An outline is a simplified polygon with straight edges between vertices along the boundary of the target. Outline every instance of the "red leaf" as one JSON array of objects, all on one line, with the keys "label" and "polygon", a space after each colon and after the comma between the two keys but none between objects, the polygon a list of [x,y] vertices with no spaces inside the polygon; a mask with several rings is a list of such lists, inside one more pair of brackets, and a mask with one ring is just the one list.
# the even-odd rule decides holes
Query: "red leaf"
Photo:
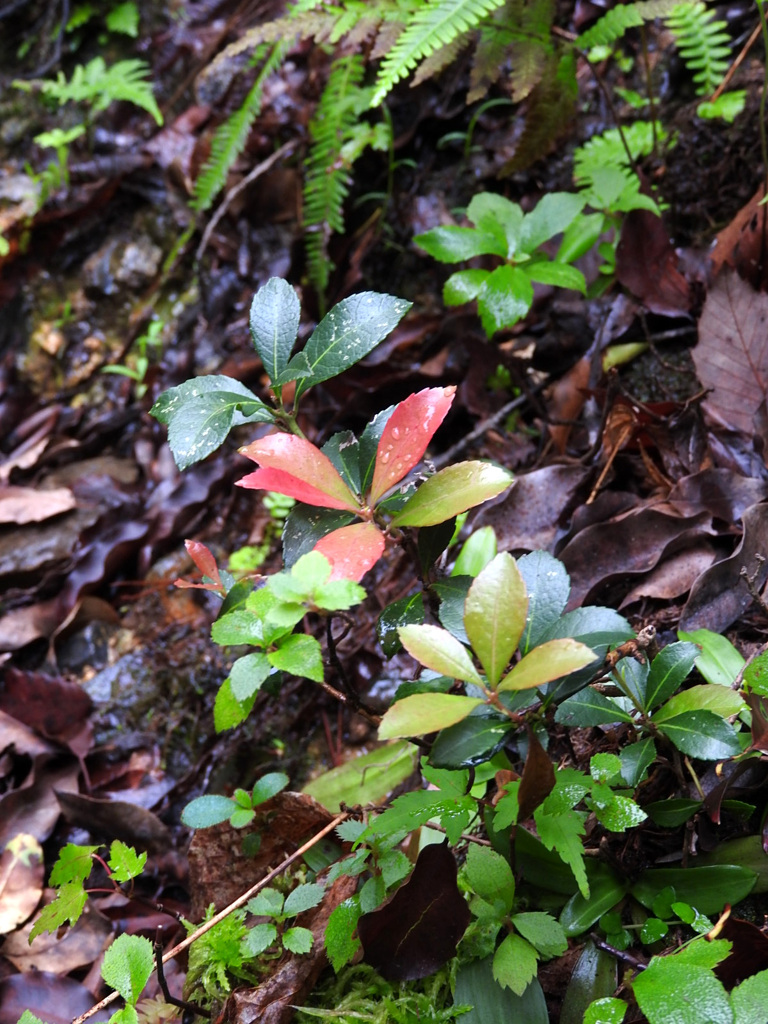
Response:
[{"label": "red leaf", "polygon": [[314,549],[324,555],[331,564],[332,570],[330,580],[352,580],[358,582],[383,554],[385,543],[384,537],[380,530],[372,523],[359,523],[343,527],[328,534],[317,543]]},{"label": "red leaf", "polygon": [[185,546],[193,562],[203,575],[212,580],[212,584],[203,583],[199,584],[190,583],[180,579],[174,582],[180,588],[199,588],[213,590],[224,593],[225,587],[221,580],[216,560],[210,550],[201,542],[186,540]]},{"label": "red leaf", "polygon": [[370,494],[370,501],[374,506],[388,490],[404,478],[407,473],[421,460],[429,442],[442,422],[452,403],[456,389],[452,386],[444,388],[428,388],[410,396],[395,408],[385,427],[378,445],[374,474]]},{"label": "red leaf", "polygon": [[288,495],[308,504],[330,508],[358,511],[359,502],[326,455],[308,441],[291,434],[279,433],[261,439],[241,449],[241,453],[265,467],[239,481],[239,485],[248,488],[264,488]]}]

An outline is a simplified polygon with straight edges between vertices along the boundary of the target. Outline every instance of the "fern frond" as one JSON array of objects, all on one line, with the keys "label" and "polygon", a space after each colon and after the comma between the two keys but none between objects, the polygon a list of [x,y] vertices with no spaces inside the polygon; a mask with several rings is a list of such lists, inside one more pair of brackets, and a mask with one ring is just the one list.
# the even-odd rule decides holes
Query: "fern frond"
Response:
[{"label": "fern frond", "polygon": [[503,5],[506,0],[425,0],[424,4],[415,11],[394,46],[385,57],[377,80],[371,106],[377,106],[395,84],[407,75],[422,60],[440,48],[449,45],[459,36],[467,33],[479,26],[486,16]]},{"label": "fern frond", "polygon": [[609,11],[590,28],[576,38],[576,46],[587,51],[595,46],[609,46],[623,35],[628,29],[641,26],[647,21],[666,16],[674,9],[675,5],[688,6],[688,3],[680,4],[680,0],[636,0],[633,3],[618,4]]},{"label": "fern frond", "polygon": [[699,0],[688,1],[683,3],[677,3],[666,19],[667,24],[675,37],[677,47],[687,67],[694,72],[693,77],[697,95],[704,96],[713,93],[729,68],[731,53],[731,42],[725,21],[715,20],[715,13]]},{"label": "fern frond", "polygon": [[152,115],[158,124],[162,125],[163,119],[153,94],[151,81],[146,81],[152,69],[144,62],[136,59],[124,60],[107,67],[102,57],[96,57],[86,65],[77,65],[69,82],[60,71],[56,80],[43,80],[39,85],[40,91],[62,105],[69,101],[90,103],[97,112],[105,109],[114,101],[120,100],[130,102],[142,108]]},{"label": "fern frond", "polygon": [[558,59],[553,57],[548,60],[541,79],[529,96],[524,128],[513,157],[502,166],[499,175],[504,176],[527,167],[548,153],[558,139],[571,125],[577,94],[574,56],[569,53]]},{"label": "fern frond", "polygon": [[620,168],[629,168],[628,149],[633,161],[651,154],[658,142],[665,142],[667,135],[660,122],[653,123],[648,121],[638,121],[622,129],[624,143],[618,129],[609,129],[599,135],[594,136],[583,145],[574,150],[574,181],[581,186],[591,182],[594,172],[609,167]]},{"label": "fern frond", "polygon": [[211,152],[195,183],[191,207],[198,212],[209,209],[217,195],[224,186],[229,172],[244,148],[254,121],[261,111],[265,82],[282,63],[287,49],[287,43],[273,45],[259,73],[240,108],[218,128],[212,141]]},{"label": "fern frond", "polygon": [[421,83],[437,75],[451,64],[455,62],[463,50],[467,47],[469,40],[464,36],[458,36],[450,44],[435,51],[423,60],[417,69],[413,77],[412,84],[415,87]]},{"label": "fern frond", "polygon": [[519,101],[525,98],[540,80],[547,58],[552,52],[550,29],[554,13],[554,0],[508,0],[504,7],[493,14],[488,22],[481,27],[470,74],[470,87],[467,98],[470,103],[483,97],[489,88],[500,76],[508,60],[511,59],[510,86],[513,100]]}]

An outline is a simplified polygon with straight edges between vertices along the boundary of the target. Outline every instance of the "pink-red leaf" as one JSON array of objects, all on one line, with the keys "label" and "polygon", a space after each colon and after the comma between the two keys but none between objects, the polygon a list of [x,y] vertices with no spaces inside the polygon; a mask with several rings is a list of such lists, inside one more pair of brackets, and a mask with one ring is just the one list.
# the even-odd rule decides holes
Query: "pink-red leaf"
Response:
[{"label": "pink-red leaf", "polygon": [[208,583],[194,583],[180,579],[174,580],[174,585],[181,589],[204,589],[224,594],[226,593],[226,589],[221,579],[216,561],[210,550],[201,542],[186,540],[185,547],[193,562],[203,575],[212,581]]},{"label": "pink-red leaf", "polygon": [[454,398],[456,387],[428,388],[411,395],[395,408],[384,429],[378,445],[370,498],[371,503],[375,505],[387,491],[398,483],[421,459],[431,439],[446,415]]},{"label": "pink-red leaf", "polygon": [[358,511],[359,503],[328,457],[308,441],[291,434],[279,433],[261,439],[241,449],[241,453],[258,463],[262,468],[240,480],[238,484],[247,488],[264,488],[288,495],[308,504],[330,508]]},{"label": "pink-red leaf", "polygon": [[350,580],[358,582],[383,554],[385,543],[384,534],[372,523],[357,523],[336,530],[326,535],[315,545],[314,550],[324,555],[330,563],[332,568],[330,580]]}]

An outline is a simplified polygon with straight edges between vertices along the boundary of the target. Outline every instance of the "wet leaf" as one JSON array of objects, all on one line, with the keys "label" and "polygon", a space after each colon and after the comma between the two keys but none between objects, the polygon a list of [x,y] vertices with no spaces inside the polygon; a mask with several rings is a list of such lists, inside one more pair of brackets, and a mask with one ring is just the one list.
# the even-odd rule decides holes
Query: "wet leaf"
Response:
[{"label": "wet leaf", "polygon": [[[612,1000],[612,993],[616,990],[617,982],[616,962],[606,951],[597,948],[592,941],[588,940],[573,971],[564,996],[560,1020],[560,1024],[621,1024],[627,1004],[620,1000]],[[594,1000],[600,1004],[611,1001],[619,1004],[620,1014],[611,1017],[597,1013],[590,1018],[587,1008]]]},{"label": "wet leaf", "polygon": [[519,935],[513,933],[507,935],[496,950],[493,959],[493,978],[500,985],[511,990],[518,996],[522,995],[525,990],[536,975],[538,964],[538,957],[535,949],[530,943]]},{"label": "wet leaf", "polygon": [[647,870],[631,888],[632,895],[650,910],[656,897],[665,888],[672,887],[678,900],[688,903],[702,913],[709,915],[719,914],[727,903],[736,904],[751,892],[758,877],[756,872],[732,863],[692,868],[654,868]]},{"label": "wet leaf", "polygon": [[684,754],[704,760],[719,760],[734,756],[741,752],[741,746],[736,733],[733,728],[719,716],[709,711],[687,711],[659,724],[659,731],[665,736]]},{"label": "wet leaf", "polygon": [[509,719],[488,708],[479,707],[461,721],[440,731],[430,751],[430,762],[437,767],[451,769],[470,767],[487,761],[500,748],[513,727]]},{"label": "wet leaf", "polygon": [[493,958],[489,957],[484,960],[463,964],[459,967],[456,979],[455,1005],[467,1004],[472,1006],[472,1010],[462,1016],[464,1024],[487,1024],[491,1022],[513,1021],[528,1024],[549,1024],[549,1016],[544,995],[539,981],[535,977],[520,996],[498,984],[493,975]]},{"label": "wet leaf", "polygon": [[300,304],[294,288],[285,280],[273,276],[256,294],[250,309],[249,326],[254,345],[262,360],[266,372],[272,383],[278,378],[288,363],[292,349],[297,337],[300,319]]},{"label": "wet leaf", "polygon": [[518,559],[517,566],[525,585],[528,595],[528,612],[520,650],[525,653],[542,641],[546,632],[559,618],[565,608],[570,590],[570,580],[561,562],[544,551],[535,551]]},{"label": "wet leaf", "polygon": [[651,1024],[668,1024],[672,1019],[678,1024],[701,1024],[704,1019],[710,1024],[733,1024],[733,1016],[728,996],[723,987],[710,970],[685,962],[679,962],[675,954],[664,958],[654,958],[648,968],[634,977],[632,988],[640,1008]]},{"label": "wet leaf", "polygon": [[386,294],[371,292],[361,292],[342,300],[328,312],[310,337],[303,351],[311,370],[311,376],[300,379],[296,387],[295,402],[310,387],[337,375],[356,363],[366,355],[391,332],[411,307],[411,303]]},{"label": "wet leaf", "polygon": [[283,546],[283,556],[286,568],[291,568],[299,558],[313,550],[317,542],[328,533],[354,522],[356,518],[353,514],[344,512],[327,510],[307,505],[297,504],[290,512],[285,523],[282,536]]},{"label": "wet leaf", "polygon": [[507,244],[496,232],[484,231],[473,228],[454,226],[436,227],[414,237],[414,243],[439,262],[450,263],[458,262],[485,254],[494,254],[507,258]]},{"label": "wet leaf", "polygon": [[629,887],[628,883],[620,879],[610,870],[606,869],[590,879],[589,894],[585,897],[582,892],[575,893],[567,903],[560,914],[559,921],[567,936],[571,937],[580,935],[589,930],[603,915],[614,907],[625,895]]},{"label": "wet leaf", "polygon": [[490,463],[475,461],[469,461],[447,467],[426,480],[393,518],[392,525],[397,527],[436,525],[501,493],[512,483],[512,476],[508,471]]},{"label": "wet leaf", "polygon": [[423,597],[418,593],[391,603],[384,610],[379,617],[376,628],[377,638],[386,657],[392,657],[403,649],[397,631],[401,626],[423,623],[425,615]]},{"label": "wet leaf", "polygon": [[498,900],[503,906],[503,914],[509,913],[514,901],[515,887],[514,876],[507,860],[490,848],[470,844],[467,853],[465,868],[468,881],[474,892],[490,903]]},{"label": "wet leaf", "polygon": [[480,573],[471,585],[465,602],[464,619],[465,629],[473,650],[479,659],[492,689],[498,683],[519,643],[525,623],[528,609],[528,601],[525,584],[513,558],[507,553],[501,553],[494,558]]},{"label": "wet leaf", "polygon": [[489,562],[496,556],[498,548],[495,532],[491,526],[475,528],[463,545],[451,571],[451,577],[465,576],[476,577]]},{"label": "wet leaf", "polygon": [[438,731],[461,721],[475,708],[483,703],[482,699],[449,694],[436,693],[413,694],[396,702],[384,715],[379,726],[379,738],[386,739],[405,738]]},{"label": "wet leaf", "polygon": [[109,985],[117,990],[126,1002],[135,1003],[141,994],[154,967],[154,958],[152,944],[145,937],[124,934],[118,937],[104,954],[101,972],[104,979]]},{"label": "wet leaf", "polygon": [[566,639],[558,639],[545,642],[532,650],[502,679],[497,688],[499,692],[536,688],[592,664],[595,660],[595,654],[589,647],[574,640]]},{"label": "wet leaf", "polygon": [[482,679],[474,667],[470,656],[465,647],[447,631],[432,625],[406,625],[398,630],[400,640],[409,654],[426,667],[440,674],[478,685],[482,685]]},{"label": "wet leaf", "polygon": [[741,697],[729,688],[705,684],[692,687],[674,695],[653,716],[653,720],[657,725],[685,712],[707,710],[723,718],[729,718],[742,712],[746,707]]},{"label": "wet leaf", "polygon": [[396,406],[385,426],[378,444],[370,496],[371,505],[376,505],[386,492],[400,482],[421,459],[429,443],[448,412],[455,396],[455,387],[425,389],[410,396]]},{"label": "wet leaf", "polygon": [[239,451],[263,467],[238,481],[238,485],[247,488],[272,490],[287,495],[305,503],[329,508],[356,511],[359,506],[358,500],[343,480],[329,458],[309,442],[292,434],[276,433],[252,443]]},{"label": "wet leaf", "polygon": [[690,673],[700,653],[699,649],[695,644],[680,642],[667,645],[653,660],[650,667],[643,706],[645,710],[649,710],[661,704],[676,692]]},{"label": "wet leaf", "polygon": [[302,634],[293,634],[281,642],[277,650],[268,652],[267,656],[272,666],[281,670],[297,676],[311,679],[317,682],[323,682],[324,674],[321,649],[317,640],[313,637]]},{"label": "wet leaf", "polygon": [[726,637],[707,629],[700,629],[692,632],[678,631],[679,640],[695,643],[701,650],[696,660],[696,666],[700,673],[709,683],[725,686],[731,686],[738,676],[745,664],[745,660]]},{"label": "wet leaf", "polygon": [[351,580],[358,583],[380,558],[384,552],[385,540],[383,533],[372,523],[357,523],[340,528],[326,535],[316,543],[313,550],[321,553],[327,558],[331,565],[330,581],[341,580]]},{"label": "wet leaf", "polygon": [[420,853],[411,876],[389,901],[375,911],[362,916],[358,922],[358,933],[363,946],[365,960],[389,980],[406,981],[429,976],[456,954],[456,946],[470,921],[470,910],[458,888],[456,863],[453,854],[446,844],[430,844]]},{"label": "wet leaf", "polygon": [[486,335],[490,338],[499,330],[505,327],[510,327],[527,315],[533,301],[533,287],[529,278],[521,268],[505,264],[490,273],[481,287],[478,297],[478,309]]}]

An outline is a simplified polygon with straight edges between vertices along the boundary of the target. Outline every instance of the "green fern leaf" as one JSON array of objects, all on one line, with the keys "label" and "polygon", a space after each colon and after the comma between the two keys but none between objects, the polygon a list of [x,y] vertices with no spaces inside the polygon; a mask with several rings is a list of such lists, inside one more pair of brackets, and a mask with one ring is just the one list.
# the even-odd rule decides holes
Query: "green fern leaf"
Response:
[{"label": "green fern leaf", "polygon": [[493,14],[487,24],[481,27],[470,74],[470,88],[467,99],[470,103],[482,98],[493,83],[498,80],[511,58],[509,81],[513,100],[518,102],[526,97],[539,82],[548,58],[553,53],[550,30],[555,8],[554,0],[508,0],[504,7]]},{"label": "green fern leaf", "polygon": [[151,71],[148,65],[140,60],[124,60],[107,67],[102,57],[96,57],[85,66],[77,65],[69,82],[60,71],[56,80],[43,80],[39,86],[40,90],[61,105],[69,101],[91,103],[95,112],[101,111],[117,100],[130,102],[149,112],[160,126],[164,122],[153,94],[151,81],[147,81]]},{"label": "green fern leaf", "polygon": [[666,19],[667,24],[675,37],[678,49],[688,69],[694,72],[693,78],[697,95],[705,96],[713,93],[728,70],[731,56],[731,42],[725,21],[715,20],[715,13],[699,0],[693,2],[677,3]]},{"label": "green fern leaf", "polygon": [[577,86],[575,74],[575,61],[572,54],[567,54],[559,59],[553,57],[548,60],[540,81],[530,94],[524,128],[513,157],[502,166],[499,175],[504,176],[526,168],[549,152],[559,137],[571,124],[577,93]]},{"label": "green fern leaf", "polygon": [[[191,205],[198,212],[209,209],[217,195],[223,188],[230,170],[245,147],[252,126],[261,109],[265,82],[283,61],[288,46],[283,43],[272,47],[258,75],[240,108],[218,128],[212,142],[210,156],[196,180]],[[260,55],[266,51],[266,46]]]},{"label": "green fern leaf", "polygon": [[[612,128],[594,137],[574,151],[574,181],[582,187],[591,181],[594,171],[604,169],[608,167],[629,168],[630,164],[628,155],[618,129]],[[637,160],[652,153],[657,142],[664,142],[668,136],[660,123],[656,121],[655,130],[653,123],[646,121],[638,121],[622,129],[625,142],[633,161]]]},{"label": "green fern leaf", "polygon": [[458,36],[468,33],[479,25],[486,16],[503,5],[506,0],[427,0],[413,14],[394,46],[385,57],[376,84],[371,106],[377,106],[394,85],[414,69],[419,62],[440,48],[451,44]]},{"label": "green fern leaf", "polygon": [[[623,35],[628,29],[639,26],[650,20],[668,15],[680,0],[636,0],[636,3],[618,4],[609,11],[590,28],[576,39],[576,45],[581,49],[588,50],[595,46],[609,46]],[[679,6],[688,6],[687,2]]]}]

